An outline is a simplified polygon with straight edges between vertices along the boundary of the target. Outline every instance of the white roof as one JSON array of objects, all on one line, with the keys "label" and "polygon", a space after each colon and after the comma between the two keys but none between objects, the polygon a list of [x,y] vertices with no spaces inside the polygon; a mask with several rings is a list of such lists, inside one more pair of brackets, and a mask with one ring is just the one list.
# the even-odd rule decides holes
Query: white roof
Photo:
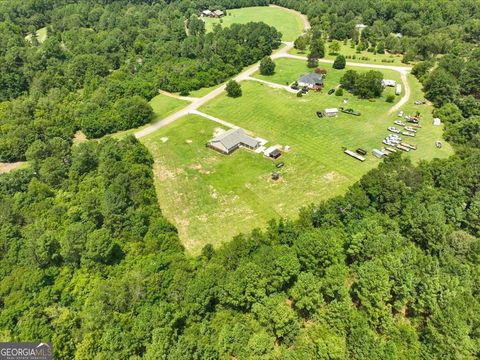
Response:
[{"label": "white roof", "polygon": [[267,156],[269,156],[273,151],[277,150],[277,146],[272,146],[268,147],[264,152],[264,155]]},{"label": "white roof", "polygon": [[338,109],[336,108],[327,108],[326,110],[325,108],[325,113],[337,113],[338,111]]},{"label": "white roof", "polygon": [[212,14],[212,11],[211,11],[207,9],[208,10],[203,10],[202,13],[205,14]]},{"label": "white roof", "polygon": [[394,86],[396,85],[396,81],[394,80],[389,79],[385,79],[381,81],[384,86]]}]

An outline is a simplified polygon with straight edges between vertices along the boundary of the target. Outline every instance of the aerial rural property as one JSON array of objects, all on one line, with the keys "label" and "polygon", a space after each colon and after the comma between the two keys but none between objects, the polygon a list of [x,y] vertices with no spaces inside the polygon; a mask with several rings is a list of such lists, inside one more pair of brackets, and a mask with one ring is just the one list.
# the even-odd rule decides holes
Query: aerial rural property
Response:
[{"label": "aerial rural property", "polygon": [[218,360],[467,360],[480,359],[480,0],[67,0],[0,0],[0,359],[13,360]]},{"label": "aerial rural property", "polygon": [[[307,67],[306,56],[294,54],[293,43],[287,41],[273,54],[276,64],[274,75],[262,75],[255,64],[236,77],[242,85],[242,97],[231,98],[219,87],[190,103],[173,117],[175,122],[157,129],[153,133],[143,130],[136,134],[150,150],[155,160],[154,168],[157,193],[165,214],[177,227],[186,247],[196,254],[204,245],[205,233],[212,244],[220,244],[226,238],[255,227],[263,228],[272,217],[294,217],[301,207],[341,194],[364,174],[379,164],[379,160],[370,153],[364,163],[345,156],[341,148],[379,150],[386,146],[382,142],[389,132],[388,128],[397,119],[399,110],[409,114],[422,113],[422,128],[414,139],[406,139],[417,146],[419,150],[406,153],[414,162],[448,156],[453,152],[447,142],[440,150],[434,142],[442,138],[442,128],[433,126],[429,104],[422,107],[414,106],[414,100],[424,98],[420,83],[409,73],[412,67],[380,64],[348,63],[344,70],[332,69],[332,60],[322,60],[318,65],[327,72],[323,78]],[[240,128],[250,133],[253,138],[268,139],[266,147],[277,146],[282,153],[281,162],[285,164],[280,170],[275,167],[277,162],[247,146],[227,156],[211,151],[211,146],[205,146],[218,131],[229,131]],[[387,82],[381,98],[370,101],[345,92],[343,96],[328,95],[326,90],[339,87],[341,77],[349,69],[365,72],[373,69],[381,72]],[[293,38],[301,35],[300,30],[293,34],[293,24],[305,20],[299,14],[273,7],[251,10],[247,9],[231,10],[233,21],[248,22],[261,15],[267,23],[272,17],[272,25],[278,26]],[[362,115],[354,116],[341,112],[333,119],[316,117],[316,111],[340,107],[354,109]],[[290,85],[295,84],[311,88],[319,87],[319,78],[324,91],[311,91],[300,99]],[[395,95],[393,83],[405,85],[401,94]],[[285,19],[280,26],[272,14],[276,14]],[[396,96],[393,104],[384,100],[390,95]],[[271,180],[274,172],[281,174],[279,180]],[[290,151],[282,151],[287,146]],[[310,86],[302,80],[311,82]]]}]

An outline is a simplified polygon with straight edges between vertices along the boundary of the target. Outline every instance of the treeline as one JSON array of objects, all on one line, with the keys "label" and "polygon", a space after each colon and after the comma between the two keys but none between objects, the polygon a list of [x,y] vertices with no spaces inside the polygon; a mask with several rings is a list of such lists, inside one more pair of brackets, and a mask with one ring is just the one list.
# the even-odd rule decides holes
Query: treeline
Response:
[{"label": "treeline", "polygon": [[[187,93],[192,90],[219,84],[238,72],[241,68],[260,60],[280,44],[281,35],[273,28],[261,23],[238,25],[205,34],[204,23],[194,16],[185,20],[197,11],[192,4],[185,9],[183,3],[153,4],[124,1],[100,4],[82,0],[74,3],[51,7],[52,3],[46,3],[40,20],[16,20],[14,14],[19,11],[26,14],[37,11],[41,4],[29,3],[14,11],[15,3],[5,2],[5,21],[0,24],[0,102],[0,143],[0,161],[24,160],[27,149],[36,140],[46,140],[55,135],[69,141],[76,130],[81,130],[90,138],[100,137],[106,134],[143,125],[151,119],[152,111],[147,102],[158,93],[158,89]],[[35,35],[30,41],[25,39],[27,31],[46,22],[48,38],[41,44]]]},{"label": "treeline", "polygon": [[[307,15],[314,29],[318,28],[327,38],[339,40],[352,39],[359,50],[377,51],[381,53],[386,50],[392,53],[404,53],[404,61],[408,62],[418,59],[426,59],[433,55],[447,53],[454,44],[463,43],[478,43],[480,38],[480,22],[477,17],[480,10],[480,1],[476,0],[407,1],[385,0],[364,0],[352,2],[348,0],[319,0],[311,2],[305,2],[294,0],[275,0],[274,3],[298,10]],[[354,27],[358,24],[364,24],[368,26],[361,32]]]},{"label": "treeline", "polygon": [[204,358],[281,359],[311,358],[360,359],[477,358],[480,354],[480,296],[480,151],[476,150],[463,151],[447,160],[438,160],[415,167],[408,161],[397,156],[390,158],[366,175],[343,196],[303,209],[297,221],[273,220],[266,230],[238,236],[217,250],[207,244],[198,258],[185,257],[175,229],[161,216],[153,185],[151,168],[152,160],[146,149],[132,137],[121,141],[109,139],[81,144],[72,148],[62,139],[34,143],[28,153],[32,168],[0,176],[0,336],[3,341],[25,340],[53,341],[56,359],[128,358],[166,359]]},{"label": "treeline", "polygon": [[438,107],[433,114],[446,123],[445,138],[458,144],[468,145],[470,147],[480,148],[480,51],[476,49],[472,51],[463,47],[455,47],[446,55],[437,60],[433,59],[416,64],[411,71],[423,84],[426,97]]}]

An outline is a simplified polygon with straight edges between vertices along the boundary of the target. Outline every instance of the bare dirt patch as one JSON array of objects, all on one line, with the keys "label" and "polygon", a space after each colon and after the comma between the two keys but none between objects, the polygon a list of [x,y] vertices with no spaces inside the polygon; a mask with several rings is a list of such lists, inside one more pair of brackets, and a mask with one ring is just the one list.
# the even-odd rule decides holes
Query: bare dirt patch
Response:
[{"label": "bare dirt patch", "polygon": [[74,135],[73,142],[75,144],[81,143],[82,142],[87,141],[87,137],[86,136],[82,131],[78,130]]},{"label": "bare dirt patch", "polygon": [[26,162],[5,163],[0,162],[0,173],[7,173],[22,167],[27,164],[26,163]]},{"label": "bare dirt patch", "polygon": [[344,178],[342,175],[337,172],[333,171],[326,173],[323,177],[323,179],[329,182],[335,182],[333,181],[343,180]]}]

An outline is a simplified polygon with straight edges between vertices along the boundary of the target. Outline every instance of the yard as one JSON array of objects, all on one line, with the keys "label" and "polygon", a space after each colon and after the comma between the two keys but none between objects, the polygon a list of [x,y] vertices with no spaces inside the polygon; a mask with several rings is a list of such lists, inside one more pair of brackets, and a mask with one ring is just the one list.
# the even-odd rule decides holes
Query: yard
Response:
[{"label": "yard", "polygon": [[[325,42],[325,59],[334,60],[338,54],[351,57],[355,55],[355,59],[347,58],[347,61],[351,62],[355,62],[377,64],[383,65],[404,66],[412,66],[410,65],[402,63],[403,54],[376,54],[369,52],[365,50],[357,53],[355,48],[351,48],[351,41],[348,41],[347,46],[340,40],[340,49],[337,54],[330,54],[329,46],[333,42]],[[290,53],[295,54],[302,55],[306,56],[308,53],[308,49],[304,51],[299,51],[295,49],[291,49]]]},{"label": "yard", "polygon": [[[342,106],[342,97],[327,95],[325,90],[321,93],[311,93],[301,98],[282,89],[273,89],[266,85],[251,81],[242,82],[243,96],[235,99],[222,95],[200,108],[201,111],[238,125],[258,136],[269,140],[269,145],[279,144],[291,146],[291,152],[283,154],[279,160],[286,164],[281,170],[275,169],[274,162],[258,154],[242,149],[229,156],[221,155],[205,147],[206,142],[211,138],[218,124],[196,116],[186,117],[158,131],[142,140],[154,156],[156,186],[160,203],[165,215],[177,226],[183,243],[190,252],[197,254],[206,243],[218,244],[227,241],[240,232],[247,232],[256,227],[264,227],[269,219],[276,217],[295,217],[301,207],[341,194],[364,174],[380,162],[370,154],[372,149],[382,147],[381,141],[388,134],[387,127],[392,125],[397,114],[386,115],[392,105],[381,98],[373,102],[348,95],[348,106],[363,113],[358,117],[340,113],[338,118],[317,119],[315,111]],[[418,150],[405,154],[415,161],[448,156],[453,152],[446,142],[442,149],[435,148],[434,141],[441,138],[442,128],[431,126],[431,115],[422,122],[423,127],[415,138],[407,141],[418,146]],[[267,80],[285,84],[293,75],[302,73],[304,61],[282,60],[277,61],[277,73]],[[355,150],[358,146],[368,150],[367,161],[361,163],[343,154],[342,146]],[[335,70],[329,69],[326,89],[337,84],[342,72]],[[414,96],[421,96],[420,86],[414,79],[409,78]],[[281,172],[281,179],[274,183],[270,178],[273,171]],[[403,110],[410,112],[417,109],[412,100]],[[386,77],[398,79],[397,73],[384,71]],[[432,109],[417,107],[425,115]]]},{"label": "yard", "polygon": [[303,21],[298,15],[286,9],[275,7],[249,7],[246,8],[227,10],[227,15],[224,17],[219,19],[213,18],[204,18],[207,32],[212,30],[214,24],[219,24],[224,27],[228,27],[234,23],[244,24],[250,22],[263,22],[274,27],[283,34],[282,40],[287,41],[294,41],[303,31]]}]

